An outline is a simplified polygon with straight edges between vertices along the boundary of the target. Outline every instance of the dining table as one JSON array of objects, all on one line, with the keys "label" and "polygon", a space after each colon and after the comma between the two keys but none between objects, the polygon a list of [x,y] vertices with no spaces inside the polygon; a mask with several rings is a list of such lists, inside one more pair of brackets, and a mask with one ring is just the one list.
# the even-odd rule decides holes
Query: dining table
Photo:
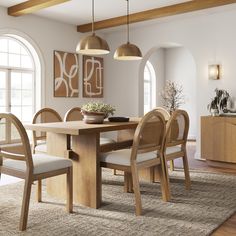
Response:
[{"label": "dining table", "polygon": [[[120,141],[123,136],[136,128],[139,122],[140,118],[130,118],[129,122],[112,122],[106,121],[102,124],[87,124],[83,121],[56,122],[52,123],[24,124],[25,129],[40,132],[46,132],[47,152],[50,155],[59,156],[63,158],[70,158],[73,163],[73,191],[74,203],[78,203],[93,208],[98,208],[101,206],[102,194],[101,187],[102,189],[101,172],[99,153],[102,151],[107,151],[112,150],[115,146],[112,144],[103,147],[99,145],[100,134],[105,132],[114,131],[124,131],[124,135],[120,135]],[[47,193],[52,196],[57,198],[66,199],[66,192],[64,187],[66,182],[65,176],[57,176],[59,177],[48,178],[46,185]]]}]

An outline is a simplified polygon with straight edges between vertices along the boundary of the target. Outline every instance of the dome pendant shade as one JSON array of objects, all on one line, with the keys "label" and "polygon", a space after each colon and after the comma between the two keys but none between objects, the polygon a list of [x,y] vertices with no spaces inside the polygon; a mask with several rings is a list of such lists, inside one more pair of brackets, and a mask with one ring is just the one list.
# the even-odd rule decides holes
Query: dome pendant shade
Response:
[{"label": "dome pendant shade", "polygon": [[128,60],[126,61],[134,60],[138,60],[142,59],[142,54],[139,48],[135,45],[130,43],[129,36],[129,0],[125,0],[127,1],[127,43],[125,44],[123,44],[117,48],[114,54],[114,59],[119,60]]},{"label": "dome pendant shade", "polygon": [[81,54],[88,55],[101,55],[108,54],[110,51],[109,47],[106,41],[94,34],[91,35],[86,37],[81,40],[78,44],[76,48],[76,52]]},{"label": "dome pendant shade", "polygon": [[119,60],[138,60],[142,59],[142,54],[139,48],[135,45],[128,42],[128,43],[122,45],[117,48],[114,54],[114,59]]},{"label": "dome pendant shade", "polygon": [[88,55],[101,55],[108,54],[110,51],[109,47],[106,41],[98,36],[95,35],[94,26],[94,0],[92,0],[92,35],[86,37],[81,40],[80,41],[77,46],[76,48],[76,52],[81,54]]}]

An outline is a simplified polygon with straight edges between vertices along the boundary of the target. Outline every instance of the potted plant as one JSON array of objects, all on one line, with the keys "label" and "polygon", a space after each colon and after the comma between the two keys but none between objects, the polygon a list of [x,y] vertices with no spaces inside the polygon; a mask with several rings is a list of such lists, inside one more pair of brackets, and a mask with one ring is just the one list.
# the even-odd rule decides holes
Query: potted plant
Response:
[{"label": "potted plant", "polygon": [[225,90],[221,90],[216,88],[215,91],[215,96],[210,103],[209,105],[208,103],[208,109],[213,116],[219,115],[220,112],[227,112],[227,108],[228,102],[230,98],[230,97],[229,93]]},{"label": "potted plant", "polygon": [[81,107],[81,111],[84,117],[84,119],[85,123],[92,124],[98,124],[103,123],[104,119],[108,117],[109,115],[113,115],[115,110],[111,105],[103,103],[97,102],[90,102],[86,104],[85,104]]},{"label": "potted plant", "polygon": [[168,80],[167,79],[166,84],[162,92],[161,91],[161,96],[163,101],[163,105],[170,113],[170,114],[181,106],[184,102],[183,87],[175,82]]}]

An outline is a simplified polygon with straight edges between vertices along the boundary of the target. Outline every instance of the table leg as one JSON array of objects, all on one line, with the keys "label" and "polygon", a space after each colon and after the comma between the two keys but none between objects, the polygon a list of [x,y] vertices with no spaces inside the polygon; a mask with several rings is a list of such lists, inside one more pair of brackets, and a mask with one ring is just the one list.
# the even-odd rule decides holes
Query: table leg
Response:
[{"label": "table leg", "polygon": [[[48,154],[65,158],[66,151],[68,147],[68,145],[70,145],[68,138],[69,137],[65,134],[47,133],[47,152]],[[56,198],[62,199],[66,199],[66,177],[65,175],[55,176],[57,177],[48,178],[47,181],[46,186],[48,194]]]},{"label": "table leg", "polygon": [[[99,146],[99,134],[88,134],[84,135],[72,136],[72,140],[68,139],[67,135],[51,133],[47,133],[47,139],[48,153],[52,155],[65,156],[65,152],[69,146],[68,142],[72,141],[72,149],[78,158],[72,158],[73,166],[73,192],[74,202],[90,207],[95,208],[99,208],[101,204],[101,173],[100,162],[98,158]],[[66,187],[65,189],[66,180],[65,176],[59,176],[48,179],[47,184],[47,192],[53,196],[61,199],[65,199],[66,195]]]},{"label": "table leg", "polygon": [[99,148],[99,134],[91,133],[91,134],[72,136],[72,150],[76,152],[79,156],[79,160],[77,164],[73,166],[74,168],[74,178],[75,176],[74,183],[75,183],[74,190],[76,194],[75,197],[75,201],[89,207],[95,208],[99,208],[101,204],[101,172],[100,161],[98,156]]}]

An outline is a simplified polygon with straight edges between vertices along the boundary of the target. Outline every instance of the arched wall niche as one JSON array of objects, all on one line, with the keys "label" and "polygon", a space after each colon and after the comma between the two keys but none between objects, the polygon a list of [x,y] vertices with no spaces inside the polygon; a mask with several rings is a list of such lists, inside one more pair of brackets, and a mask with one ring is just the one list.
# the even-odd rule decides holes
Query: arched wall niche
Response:
[{"label": "arched wall niche", "polygon": [[163,43],[148,49],[139,65],[139,116],[143,116],[144,100],[144,69],[146,64],[148,60],[153,60],[154,63],[152,63],[155,69],[157,81],[156,82],[156,98],[157,96],[156,105],[158,106],[162,105],[160,93],[163,90],[166,80],[170,80],[178,83],[183,86],[183,90],[185,97],[185,104],[183,104],[181,108],[187,110],[189,114],[191,123],[190,128],[189,135],[189,139],[196,139],[197,133],[197,112],[196,89],[197,91],[196,80],[197,77],[196,72],[196,63],[193,54],[190,50],[183,45],[176,43]]}]

